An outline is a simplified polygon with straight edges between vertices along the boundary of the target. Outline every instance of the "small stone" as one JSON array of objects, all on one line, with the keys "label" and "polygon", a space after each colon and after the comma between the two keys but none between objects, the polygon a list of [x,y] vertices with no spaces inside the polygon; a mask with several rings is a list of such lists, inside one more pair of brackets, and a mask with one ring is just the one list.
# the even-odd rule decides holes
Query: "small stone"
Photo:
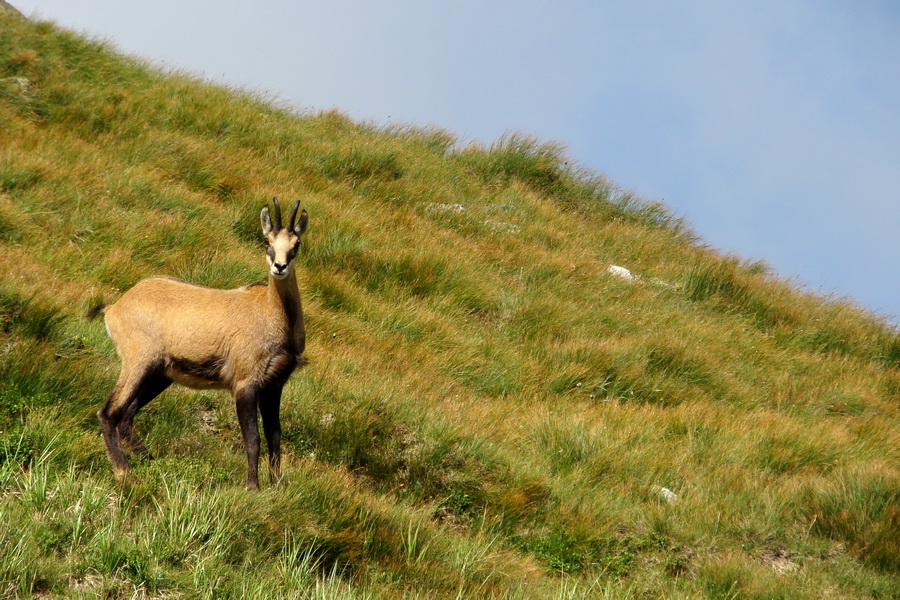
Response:
[{"label": "small stone", "polygon": [[623,267],[615,265],[610,265],[606,272],[613,276],[629,281],[636,279],[636,277],[627,269]]},{"label": "small stone", "polygon": [[668,503],[673,503],[678,500],[678,496],[673,491],[669,489],[661,486],[658,490],[659,495]]},{"label": "small stone", "polygon": [[460,213],[466,211],[466,206],[462,204],[433,203],[432,203],[425,204],[427,209],[437,210]]}]

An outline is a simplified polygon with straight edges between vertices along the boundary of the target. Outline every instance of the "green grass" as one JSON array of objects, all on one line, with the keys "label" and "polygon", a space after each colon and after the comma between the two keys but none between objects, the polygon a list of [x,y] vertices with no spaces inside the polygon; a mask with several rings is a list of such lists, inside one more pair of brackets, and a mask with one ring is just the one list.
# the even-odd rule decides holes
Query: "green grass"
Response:
[{"label": "green grass", "polygon": [[[160,71],[47,23],[30,23],[0,13],[0,469],[0,597],[375,598],[898,598],[900,336],[897,330],[849,301],[811,294],[760,265],[712,253],[666,208],[622,191],[607,178],[573,165],[560,146],[513,133],[486,147],[464,146],[448,131],[356,123],[337,112],[302,113],[247,93]],[[115,298],[146,275],[164,274],[223,289],[262,280],[265,274],[258,210],[270,197],[302,201],[312,221],[298,265],[308,331],[308,365],[286,387],[283,406],[284,481],[273,486],[263,466],[261,493],[243,491],[244,460],[234,408],[225,394],[172,388],[142,410],[135,424],[157,460],[135,462],[133,476],[121,484],[112,477],[95,415],[119,374],[115,351],[102,324],[83,320],[86,309]],[[625,266],[640,278],[627,283],[607,273],[610,264]]]}]

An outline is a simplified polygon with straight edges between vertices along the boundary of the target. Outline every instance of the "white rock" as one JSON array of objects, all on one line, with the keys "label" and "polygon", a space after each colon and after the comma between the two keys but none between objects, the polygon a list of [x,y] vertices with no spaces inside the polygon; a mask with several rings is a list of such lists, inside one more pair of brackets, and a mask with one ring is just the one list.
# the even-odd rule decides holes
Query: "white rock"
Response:
[{"label": "white rock", "polygon": [[637,278],[627,269],[623,267],[614,265],[610,265],[607,270],[607,273],[614,276],[628,281],[632,281]]},{"label": "white rock", "polygon": [[678,500],[678,496],[671,490],[661,486],[658,490],[659,495],[666,501],[670,503],[674,503]]},{"label": "white rock", "polygon": [[648,281],[650,284],[658,288],[670,290],[674,290],[678,288],[674,285],[659,278],[654,278]]},{"label": "white rock", "polygon": [[460,213],[466,211],[466,206],[462,204],[431,203],[426,204],[427,209],[437,210]]},{"label": "white rock", "polygon": [[17,92],[21,94],[26,94],[32,90],[34,84],[28,78],[22,77],[9,77],[0,79],[0,83],[11,88],[15,87]]},{"label": "white rock", "polygon": [[485,221],[491,231],[497,233],[520,233],[520,227],[514,224],[505,222],[497,221]]}]

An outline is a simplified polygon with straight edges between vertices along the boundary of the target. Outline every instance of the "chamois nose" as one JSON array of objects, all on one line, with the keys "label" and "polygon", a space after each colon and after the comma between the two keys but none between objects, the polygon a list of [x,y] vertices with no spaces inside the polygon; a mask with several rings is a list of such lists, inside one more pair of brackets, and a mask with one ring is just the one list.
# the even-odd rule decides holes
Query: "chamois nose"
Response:
[{"label": "chamois nose", "polygon": [[284,264],[275,262],[274,261],[273,266],[277,272],[282,272],[287,268],[287,264]]}]

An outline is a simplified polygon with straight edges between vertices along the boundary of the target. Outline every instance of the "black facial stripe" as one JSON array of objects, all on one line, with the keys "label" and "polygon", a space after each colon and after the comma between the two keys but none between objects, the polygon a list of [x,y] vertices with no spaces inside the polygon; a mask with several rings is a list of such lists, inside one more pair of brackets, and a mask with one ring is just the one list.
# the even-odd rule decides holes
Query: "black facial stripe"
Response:
[{"label": "black facial stripe", "polygon": [[273,246],[267,244],[266,251],[268,257],[273,261],[275,260],[275,250]]}]

